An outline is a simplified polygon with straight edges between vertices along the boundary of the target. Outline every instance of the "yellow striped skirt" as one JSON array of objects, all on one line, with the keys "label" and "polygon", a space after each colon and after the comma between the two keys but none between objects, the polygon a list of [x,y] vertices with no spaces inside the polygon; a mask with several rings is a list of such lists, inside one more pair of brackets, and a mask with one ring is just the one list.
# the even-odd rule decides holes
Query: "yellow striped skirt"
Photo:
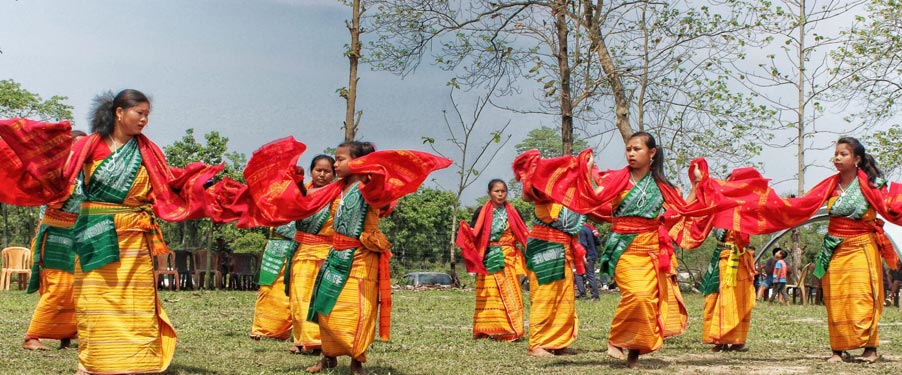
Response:
[{"label": "yellow striped skirt", "polygon": [[62,339],[75,338],[76,334],[75,304],[73,298],[73,290],[74,274],[65,271],[52,269],[43,269],[40,273],[40,299],[36,307],[30,324],[26,334],[26,338]]},{"label": "yellow striped skirt", "polygon": [[829,337],[832,350],[846,350],[879,346],[878,325],[882,313],[884,296],[882,263],[873,234],[866,234],[857,236],[844,238],[840,245],[835,249],[826,273],[821,280],[824,294],[824,301],[827,309]]},{"label": "yellow striped skirt", "polygon": [[[658,232],[647,232],[638,234],[619,260],[614,273],[614,278],[622,294],[612,322],[609,343],[614,346],[625,349],[638,350],[640,354],[646,354],[662,348],[664,338],[678,335],[684,332],[688,321],[688,315],[679,289],[671,275],[658,270]],[[672,262],[674,268],[677,263]]]},{"label": "yellow striped skirt", "polygon": [[569,244],[565,244],[566,263],[564,271],[564,279],[540,286],[534,272],[527,271],[530,284],[530,309],[528,346],[530,351],[536,348],[551,350],[565,349],[575,341],[578,331],[578,319],[575,308],[575,295],[574,286],[572,250]]},{"label": "yellow striped skirt", "polygon": [[281,340],[286,340],[292,335],[292,326],[291,311],[289,305],[289,298],[285,293],[284,277],[285,265],[283,264],[279,274],[272,285],[260,285],[256,301],[251,335],[261,337],[266,337]]},{"label": "yellow striped skirt", "polygon": [[512,341],[525,336],[524,323],[524,309],[518,271],[521,259],[514,247],[510,246],[502,246],[505,259],[505,267],[500,271],[490,275],[477,275],[475,287],[476,301],[473,319],[473,338],[489,337],[497,340]]},{"label": "yellow striped skirt", "polygon": [[[316,278],[331,245],[308,245],[302,243],[295,253],[291,266],[290,305],[293,328],[294,344],[306,351],[320,349],[322,344],[319,324],[306,320]],[[324,247],[325,251],[319,251]]]},{"label": "yellow striped skirt", "polygon": [[[734,345],[746,343],[753,308],[755,304],[754,275],[744,266],[752,262],[744,259],[740,260],[739,266],[740,268],[736,275],[736,283],[732,286],[725,285],[723,278],[726,273],[727,261],[731,250],[721,250],[719,264],[721,281],[719,292],[710,294],[706,297],[704,307],[703,332],[703,343],[719,345],[729,344]],[[745,252],[741,257],[753,257],[751,252]]]},{"label": "yellow striped skirt", "polygon": [[369,251],[363,248],[358,248],[353,258],[353,263],[349,278],[342,290],[332,311],[327,315],[319,315],[319,323],[321,335],[323,354],[327,356],[337,356],[346,355],[360,362],[366,362],[366,352],[375,337],[378,315],[378,289],[379,253]]},{"label": "yellow striped skirt", "polygon": [[79,368],[87,372],[98,374],[151,373],[164,371],[172,360],[176,343],[176,334],[159,300],[155,286],[152,260],[144,232],[121,230],[116,232],[119,240],[120,260],[89,272],[82,272],[80,265],[76,264],[74,291],[78,334]]}]

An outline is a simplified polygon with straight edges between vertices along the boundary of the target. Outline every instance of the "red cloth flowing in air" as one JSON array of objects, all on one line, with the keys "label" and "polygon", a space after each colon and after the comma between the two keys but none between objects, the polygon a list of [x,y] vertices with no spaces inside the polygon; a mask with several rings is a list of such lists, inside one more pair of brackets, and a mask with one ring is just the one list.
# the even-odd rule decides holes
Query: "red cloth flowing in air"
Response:
[{"label": "red cloth flowing in air", "polygon": [[[564,167],[567,157],[548,159],[543,159],[539,151],[534,149],[526,152],[515,158],[512,167],[515,177],[522,184],[524,200],[540,204],[556,202],[561,203],[549,190],[537,188],[537,185],[545,187],[550,186],[549,178],[558,178],[554,169]],[[579,241],[578,236],[566,235],[569,239],[575,268],[578,274],[585,274],[585,263],[581,261],[586,256],[586,250]],[[534,227],[531,235],[535,236],[537,233],[548,234],[544,229]],[[587,214],[594,210],[581,211],[570,209],[578,213]],[[562,190],[554,189],[555,193]],[[552,241],[546,237],[545,241]]]},{"label": "red cloth flowing in air", "polygon": [[[476,222],[474,223],[475,229],[471,227],[466,221],[461,220],[456,239],[456,245],[461,248],[461,252],[467,272],[482,274],[488,274],[483,261],[490,239],[494,208],[490,200],[484,204]],[[505,207],[511,232],[518,243],[525,249],[528,237],[528,229],[517,211],[509,202],[504,202]]]},{"label": "red cloth flowing in air", "polygon": [[[765,191],[748,192],[748,203],[738,206],[728,214],[718,215],[714,218],[714,226],[733,229],[744,233],[755,234],[769,233],[801,225],[817,212],[833,194],[840,180],[840,175],[836,174],[818,183],[803,196],[795,198],[782,198],[772,188]],[[865,172],[859,169],[857,177],[861,191],[868,202],[881,217],[897,225],[902,225],[902,185],[892,182],[889,187],[878,188],[871,185]],[[878,219],[874,231],[877,235],[881,254],[891,267],[896,267],[897,254],[882,229],[883,221]]]},{"label": "red cloth flowing in air", "polygon": [[[298,175],[294,173],[296,163],[301,154],[306,150],[306,146],[292,137],[287,137],[270,143],[255,151],[245,168],[244,175],[247,185],[247,192],[238,192],[236,188],[232,188],[231,203],[224,203],[223,199],[218,200],[219,209],[224,213],[240,211],[240,206],[249,205],[244,214],[251,216],[238,222],[239,228],[259,223],[265,223],[269,226],[281,225],[311,216],[338,197],[345,186],[344,179],[334,182],[305,196],[298,185]],[[405,195],[415,192],[431,172],[448,167],[451,160],[424,152],[408,150],[382,150],[349,161],[349,168],[352,173],[369,175],[369,180],[360,183],[359,188],[365,201],[373,207],[381,208],[391,206],[393,202]]]},{"label": "red cloth flowing in air", "polygon": [[[543,159],[538,151],[530,150],[518,156],[514,163],[515,173],[524,174],[524,197],[530,196],[553,200],[576,212],[586,214],[590,217],[608,219],[612,214],[612,203],[630,184],[630,168],[600,172],[593,163],[592,150],[588,148],[575,157],[571,156]],[[701,179],[697,186],[697,199],[692,202],[686,202],[675,188],[662,181],[655,181],[663,197],[665,212],[658,230],[660,248],[659,267],[663,270],[669,270],[674,241],[683,248],[693,248],[699,246],[707,235],[712,215],[736,207],[747,199],[756,198],[767,189],[767,180],[757,174],[749,174],[739,171],[740,181],[721,181],[710,178],[706,161],[700,158],[692,161],[690,168],[690,178],[694,178],[695,169],[701,173]],[[598,193],[594,188],[597,184],[603,187]]]},{"label": "red cloth flowing in air", "polygon": [[26,206],[41,205],[61,198],[69,186],[64,186],[63,169],[70,152],[72,142],[70,122],[49,123],[25,119],[0,119],[0,156],[2,163],[0,170],[0,183],[3,187],[0,191],[0,202],[13,205]]},{"label": "red cloth flowing in air", "polygon": [[[34,205],[45,204],[66,199],[71,192],[70,188],[102,139],[98,134],[92,134],[71,146],[71,128],[68,122],[50,123],[28,120],[0,120],[0,136],[5,142],[2,153],[8,157],[14,157],[11,163],[3,163],[12,167],[0,177],[0,182],[9,187],[2,197],[5,203],[21,205]],[[181,221],[205,217],[205,198],[204,185],[223,169],[223,165],[210,166],[197,162],[189,164],[183,169],[169,167],[162,151],[144,135],[136,135],[136,139],[142,158],[142,164],[148,173],[154,196],[152,207],[156,216],[167,221]]]}]

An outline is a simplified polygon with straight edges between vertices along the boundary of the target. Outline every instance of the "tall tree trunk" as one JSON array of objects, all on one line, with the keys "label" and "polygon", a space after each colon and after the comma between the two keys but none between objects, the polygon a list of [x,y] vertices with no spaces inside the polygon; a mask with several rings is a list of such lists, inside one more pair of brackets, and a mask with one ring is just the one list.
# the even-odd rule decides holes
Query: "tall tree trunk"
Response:
[{"label": "tall tree trunk", "polygon": [[570,0],[557,0],[553,10],[557,34],[558,48],[556,55],[558,62],[560,78],[560,105],[561,115],[562,155],[573,155],[573,115],[571,93],[571,72],[569,62],[568,39],[568,28],[565,13],[567,7],[570,3]]},{"label": "tall tree trunk", "polygon": [[645,130],[644,121],[644,107],[646,91],[648,87],[648,80],[650,64],[649,58],[650,54],[649,47],[649,35],[647,21],[647,8],[648,4],[647,3],[643,6],[642,13],[642,18],[643,44],[643,61],[641,77],[641,83],[639,89],[639,93],[636,102],[637,108],[636,119],[637,128],[640,132]]},{"label": "tall tree trunk", "polygon": [[[805,121],[806,105],[805,97],[806,93],[805,77],[806,71],[805,59],[807,58],[805,39],[807,17],[805,0],[800,0],[799,7],[798,42],[799,40],[798,53],[798,77],[797,85],[798,97],[797,120],[797,159],[798,177],[797,196],[802,196],[805,192],[805,174],[806,170],[805,157],[805,145],[806,125]],[[802,263],[802,246],[799,232],[796,228],[792,234],[792,244],[793,248],[791,262],[792,271],[797,275],[801,275]]]},{"label": "tall tree trunk", "polygon": [[615,110],[616,124],[625,144],[633,132],[629,121],[629,104],[623,84],[612,57],[607,48],[601,32],[599,15],[597,14],[602,8],[601,0],[598,0],[599,4],[593,5],[591,0],[582,0],[582,6],[585,17],[586,27],[590,40],[595,52],[599,58],[599,62],[610,85],[615,104]]},{"label": "tall tree trunk", "polygon": [[452,278],[453,285],[460,288],[461,284],[457,272],[456,249],[456,245],[455,241],[458,228],[458,213],[457,207],[459,207],[459,193],[455,200],[455,204],[452,210],[451,225],[451,232],[449,248],[450,249],[449,254],[449,273]]},{"label": "tall tree trunk", "polygon": [[361,33],[360,24],[360,19],[363,12],[361,4],[361,0],[354,0],[352,6],[353,14],[351,22],[346,24],[351,36],[350,50],[348,52],[349,63],[350,67],[349,72],[349,79],[347,92],[343,94],[346,100],[346,117],[344,123],[345,135],[344,140],[347,142],[355,139],[360,118],[363,112],[356,112],[356,103],[357,85],[359,79],[357,75],[358,69],[358,65],[362,46],[359,39]]}]

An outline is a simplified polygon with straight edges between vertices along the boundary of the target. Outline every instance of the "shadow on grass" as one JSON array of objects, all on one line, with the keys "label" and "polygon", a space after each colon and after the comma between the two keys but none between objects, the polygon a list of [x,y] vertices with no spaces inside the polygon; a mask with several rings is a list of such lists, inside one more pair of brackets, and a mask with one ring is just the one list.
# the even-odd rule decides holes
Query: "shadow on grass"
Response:
[{"label": "shadow on grass", "polygon": [[[364,366],[369,375],[405,375],[408,374],[390,366]],[[340,374],[343,375],[351,373],[350,367],[346,365],[341,365],[330,369],[325,369],[317,374],[328,375],[336,375]],[[275,373],[282,373],[307,374],[304,370],[306,367],[297,368],[297,367],[284,367]]]},{"label": "shadow on grass", "polygon": [[[548,363],[541,367],[547,368],[558,367],[570,367],[577,368],[584,367],[589,369],[601,367],[607,367],[613,369],[627,369],[627,362],[624,360],[619,360],[607,357],[602,358],[587,360],[561,360]],[[673,364],[669,361],[652,358],[640,358],[639,363],[639,369],[663,369],[671,366]]]},{"label": "shadow on grass", "polygon": [[214,370],[186,365],[176,363],[172,363],[164,374],[200,374],[221,375],[225,375],[225,373]]}]

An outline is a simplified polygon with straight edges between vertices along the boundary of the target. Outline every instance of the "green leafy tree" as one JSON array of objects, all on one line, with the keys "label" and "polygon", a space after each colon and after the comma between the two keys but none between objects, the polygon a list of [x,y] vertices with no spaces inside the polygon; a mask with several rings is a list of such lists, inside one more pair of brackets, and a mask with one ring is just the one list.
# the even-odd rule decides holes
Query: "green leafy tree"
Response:
[{"label": "green leafy tree", "polygon": [[[0,80],[0,118],[27,118],[45,121],[58,121],[72,118],[72,106],[65,103],[68,98],[64,96],[53,96],[49,99],[43,99],[39,94],[29,91],[13,80]],[[33,236],[39,218],[38,207],[19,207],[0,204],[0,212],[3,222],[3,243],[5,247],[14,244],[20,246],[27,246]]]},{"label": "green leafy tree", "polygon": [[[515,146],[516,152],[521,153],[533,149],[539,150],[543,157],[548,158],[562,156],[563,154],[561,146],[562,142],[560,133],[554,129],[544,126],[539,128],[531,130],[527,133],[526,138]],[[588,143],[584,140],[578,139],[573,142],[573,150],[572,154],[574,155],[589,147]]]},{"label": "green leafy tree", "polygon": [[39,94],[31,92],[24,88],[18,83],[12,80],[0,80],[0,118],[27,118],[45,121],[52,121],[71,120],[73,107],[65,103],[68,97],[55,95],[48,99],[44,100]]},{"label": "green leafy tree", "polygon": [[900,170],[902,166],[902,148],[900,142],[902,138],[902,127],[895,125],[885,130],[876,132],[866,139],[867,149],[868,153],[874,156],[880,169],[884,172],[887,177],[895,177],[890,180],[897,180],[902,174]]},{"label": "green leafy tree", "polygon": [[428,188],[422,188],[415,193],[408,195],[400,199],[396,207],[390,216],[380,222],[380,228],[392,242],[392,251],[399,260],[408,264],[421,261],[440,262],[448,262],[448,256],[446,244],[451,241],[449,229],[453,215],[455,196],[452,192]]},{"label": "green leafy tree", "polygon": [[892,119],[902,107],[902,1],[894,0],[871,0],[864,15],[857,16],[855,24],[842,34],[846,38],[844,46],[834,50],[831,57],[838,62],[836,69],[843,79],[839,83],[839,95],[844,99],[852,97],[862,106],[851,117],[852,121],[877,122]]},{"label": "green leafy tree", "polygon": [[[866,14],[857,17],[854,25],[843,33],[848,39],[843,47],[834,50],[832,56],[838,63],[837,71],[844,77],[839,83],[838,96],[845,98],[854,98],[859,105],[848,121],[877,124],[896,120],[902,101],[902,2],[894,0],[873,0],[868,4]],[[886,129],[880,130],[863,139],[868,145],[868,151],[876,157],[878,164],[888,176],[899,177],[902,164],[902,150],[899,140],[902,135],[902,126],[897,122]]]}]

